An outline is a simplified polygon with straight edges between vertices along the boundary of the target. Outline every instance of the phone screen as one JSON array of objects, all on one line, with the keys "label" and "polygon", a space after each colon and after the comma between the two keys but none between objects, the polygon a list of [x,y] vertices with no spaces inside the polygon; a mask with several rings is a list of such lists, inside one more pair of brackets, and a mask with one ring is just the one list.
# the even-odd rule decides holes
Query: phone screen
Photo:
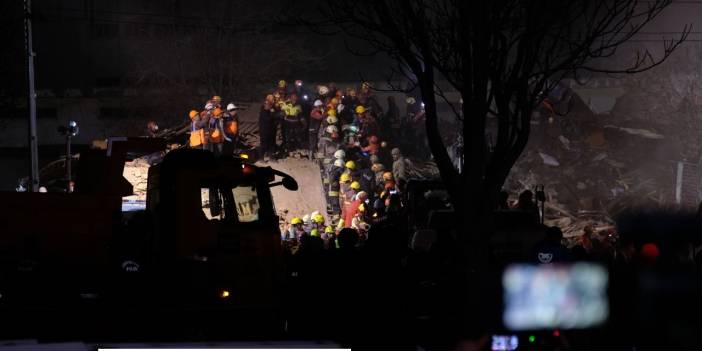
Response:
[{"label": "phone screen", "polygon": [[598,326],[606,321],[609,311],[607,295],[608,273],[601,265],[589,263],[576,263],[572,264],[533,265],[521,264],[511,265],[504,271],[502,279],[504,302],[503,321],[506,327],[511,330],[572,329],[580,329]]},{"label": "phone screen", "polygon": [[518,338],[516,335],[493,335],[492,340],[491,351],[512,351],[517,349],[519,345]]}]

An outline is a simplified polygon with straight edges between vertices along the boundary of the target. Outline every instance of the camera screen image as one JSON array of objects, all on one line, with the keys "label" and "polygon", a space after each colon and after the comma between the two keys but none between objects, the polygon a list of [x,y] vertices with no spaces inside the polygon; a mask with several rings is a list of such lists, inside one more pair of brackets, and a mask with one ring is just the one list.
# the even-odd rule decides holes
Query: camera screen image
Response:
[{"label": "camera screen image", "polygon": [[503,294],[504,300],[503,322],[509,330],[569,329],[582,329],[598,326],[607,320],[609,309],[607,295],[608,273],[602,266],[589,263],[576,263],[568,265],[538,265],[518,264],[509,266],[502,275]]}]

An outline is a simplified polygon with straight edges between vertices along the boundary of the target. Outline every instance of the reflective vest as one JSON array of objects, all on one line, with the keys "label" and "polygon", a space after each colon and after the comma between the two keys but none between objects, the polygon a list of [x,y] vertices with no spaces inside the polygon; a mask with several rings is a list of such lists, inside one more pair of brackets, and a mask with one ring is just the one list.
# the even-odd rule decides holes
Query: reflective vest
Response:
[{"label": "reflective vest", "polygon": [[235,137],[238,133],[238,121],[234,120],[230,120],[230,121],[225,122],[225,132],[230,135]]},{"label": "reflective vest", "polygon": [[207,144],[207,140],[206,138],[204,129],[195,127],[195,121],[193,121],[191,125],[191,130],[189,143],[191,148],[192,147],[196,147]]}]

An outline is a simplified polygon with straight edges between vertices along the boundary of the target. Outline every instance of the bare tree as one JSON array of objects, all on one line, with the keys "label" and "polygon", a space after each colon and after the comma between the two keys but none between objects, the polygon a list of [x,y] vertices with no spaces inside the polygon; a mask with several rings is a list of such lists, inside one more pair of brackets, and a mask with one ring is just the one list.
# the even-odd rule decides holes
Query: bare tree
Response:
[{"label": "bare tree", "polygon": [[[399,62],[394,72],[404,74],[419,87],[426,111],[426,128],[429,146],[450,194],[462,232],[461,239],[473,264],[479,265],[486,261],[486,234],[489,230],[497,196],[511,168],[526,146],[529,136],[532,113],[554,86],[564,78],[580,78],[584,74],[595,72],[630,74],[644,71],[661,63],[685,38],[688,31],[686,27],[681,36],[666,42],[658,58],[647,51],[638,51],[633,60],[621,67],[611,68],[605,65],[621,45],[627,42],[670,4],[670,0],[650,1],[622,0],[506,0],[484,1],[436,0],[357,0],[349,1],[320,2],[314,12],[299,13],[299,23],[330,34],[339,33],[358,39],[370,46],[370,52],[383,52]],[[437,99],[445,98],[437,82],[447,82],[461,94],[464,104],[460,106],[453,102],[456,116],[462,123],[465,163],[464,171],[460,173],[453,167],[439,132],[437,113]],[[488,129],[488,118],[496,118],[495,143],[490,146],[485,136]]]}]

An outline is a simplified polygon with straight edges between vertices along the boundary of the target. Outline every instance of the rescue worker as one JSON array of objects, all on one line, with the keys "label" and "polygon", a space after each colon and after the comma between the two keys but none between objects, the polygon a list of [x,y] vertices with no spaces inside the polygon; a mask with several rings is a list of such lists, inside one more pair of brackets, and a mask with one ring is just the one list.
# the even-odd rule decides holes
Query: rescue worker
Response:
[{"label": "rescue worker", "polygon": [[326,177],[329,182],[327,185],[327,203],[329,207],[327,212],[332,213],[339,214],[341,209],[340,209],[338,200],[340,192],[340,178],[344,170],[344,164],[343,159],[336,159],[333,164],[332,163],[328,169]]},{"label": "rescue worker", "polygon": [[362,148],[363,152],[368,154],[371,155],[377,155],[379,151],[380,147],[379,140],[377,136],[375,135],[371,135],[367,137],[367,142],[368,142],[367,146],[366,146]]},{"label": "rescue worker", "polygon": [[379,131],[380,131],[377,123],[372,115],[370,115],[365,107],[361,105],[356,107],[356,124],[359,128],[359,133],[362,138],[372,135],[378,135]]},{"label": "rescue worker", "polygon": [[279,81],[276,88],[274,92],[274,95],[278,94],[278,99],[284,99],[287,95],[287,84],[285,80],[279,80]]},{"label": "rescue worker", "polygon": [[351,186],[351,191],[347,192],[346,199],[344,205],[344,222],[346,228],[350,228],[353,223],[353,218],[358,214],[358,208],[360,204],[364,203],[367,198],[367,193],[361,190],[359,182],[352,182],[350,188]]},{"label": "rescue worker", "polygon": [[332,226],[329,226],[325,227],[324,232],[321,237],[324,242],[324,246],[325,250],[328,250],[334,247],[335,235],[335,231],[333,227]]},{"label": "rescue worker", "polygon": [[311,96],[310,96],[308,91],[303,87],[303,84],[302,80],[297,79],[299,80],[295,80],[294,85],[291,92],[295,94],[303,100],[303,105],[307,101],[311,101]]},{"label": "rescue worker", "polygon": [[393,166],[392,173],[394,180],[398,181],[401,180],[408,181],[408,175],[406,167],[406,161],[401,152],[399,148],[393,148],[391,153],[393,160]]},{"label": "rescue worker", "polygon": [[356,92],[353,88],[348,88],[346,94],[341,101],[345,107],[343,113],[339,115],[339,117],[343,124],[352,124],[354,117],[354,112],[357,107],[359,103]]},{"label": "rescue worker", "polygon": [[222,98],[219,96],[215,95],[207,102],[212,103],[214,109],[215,108],[221,108],[221,102]]},{"label": "rescue worker", "polygon": [[260,142],[259,149],[259,158],[267,162],[274,153],[276,139],[275,141],[276,132],[275,111],[273,97],[272,95],[268,95],[261,108],[258,121]]},{"label": "rescue worker", "polygon": [[308,124],[308,136],[309,158],[312,159],[317,152],[318,143],[319,135],[319,130],[321,125],[324,118],[323,102],[318,99],[314,101],[312,110],[310,112],[309,116],[310,116]]},{"label": "rescue worker", "polygon": [[356,175],[361,186],[362,190],[369,194],[374,194],[375,186],[375,175],[372,171],[368,165],[366,160],[360,160],[357,163],[358,168],[356,171]]},{"label": "rescue worker", "polygon": [[225,146],[225,154],[230,155],[237,149],[238,141],[238,133],[239,117],[237,112],[239,108],[233,103],[229,103],[227,106],[222,118],[223,124],[224,135],[229,141]]},{"label": "rescue worker", "polygon": [[300,238],[305,234],[306,234],[303,228],[303,223],[302,219],[298,217],[291,218],[290,226],[283,240],[288,241],[299,242]]},{"label": "rescue worker", "polygon": [[207,146],[207,141],[204,128],[205,124],[202,120],[201,113],[195,110],[190,110],[189,117],[191,121],[190,126],[190,133],[189,144],[190,148],[197,149],[203,149]]},{"label": "rescue worker", "polygon": [[385,172],[385,168],[383,164],[377,162],[372,164],[371,170],[375,175],[375,189],[377,192],[382,191],[381,187],[384,183],[383,174]]},{"label": "rescue worker", "polygon": [[336,114],[335,110],[327,110],[327,117],[322,122],[320,130],[320,135],[318,143],[318,150],[322,152],[325,165],[331,162],[331,158],[335,151],[339,149],[341,142],[337,122]]},{"label": "rescue worker", "polygon": [[214,153],[215,157],[219,158],[222,154],[223,148],[223,144],[225,140],[231,142],[231,140],[225,135],[223,117],[222,119],[223,111],[218,107],[213,110],[212,117],[209,121],[209,145],[209,150]]},{"label": "rescue worker", "polygon": [[[366,204],[362,201],[358,206],[356,212],[354,216],[351,220],[351,228],[355,229],[359,232],[359,236],[365,239],[365,238],[370,227],[366,221],[365,217],[366,213]],[[361,192],[359,195],[363,194]]]},{"label": "rescue worker", "polygon": [[[347,173],[342,173],[339,179],[339,183],[340,187],[339,192],[339,200],[340,215],[343,220],[344,217],[344,204],[346,201],[346,194],[351,190],[350,186],[352,182],[351,176]],[[360,183],[359,186],[360,189]]]},{"label": "rescue worker", "polygon": [[345,165],[346,171],[345,169],[345,173],[349,174],[353,180],[358,180],[358,176],[356,170],[357,169],[356,164],[357,163],[352,160],[348,160],[350,161],[346,161]]},{"label": "rescue worker", "polygon": [[281,109],[284,113],[283,124],[283,144],[287,152],[291,153],[300,147],[300,131],[302,128],[302,122],[300,118],[300,115],[302,111],[301,107],[298,103],[298,98],[296,94],[291,94],[290,99],[281,105]]},{"label": "rescue worker", "polygon": [[325,219],[323,215],[318,213],[314,215],[312,219],[313,223],[313,228],[319,230],[319,231],[323,231],[326,226],[325,223]]},{"label": "rescue worker", "polygon": [[302,227],[305,233],[310,233],[310,231],[314,228],[312,218],[315,214],[307,214],[302,217],[302,223],[303,223]]}]

